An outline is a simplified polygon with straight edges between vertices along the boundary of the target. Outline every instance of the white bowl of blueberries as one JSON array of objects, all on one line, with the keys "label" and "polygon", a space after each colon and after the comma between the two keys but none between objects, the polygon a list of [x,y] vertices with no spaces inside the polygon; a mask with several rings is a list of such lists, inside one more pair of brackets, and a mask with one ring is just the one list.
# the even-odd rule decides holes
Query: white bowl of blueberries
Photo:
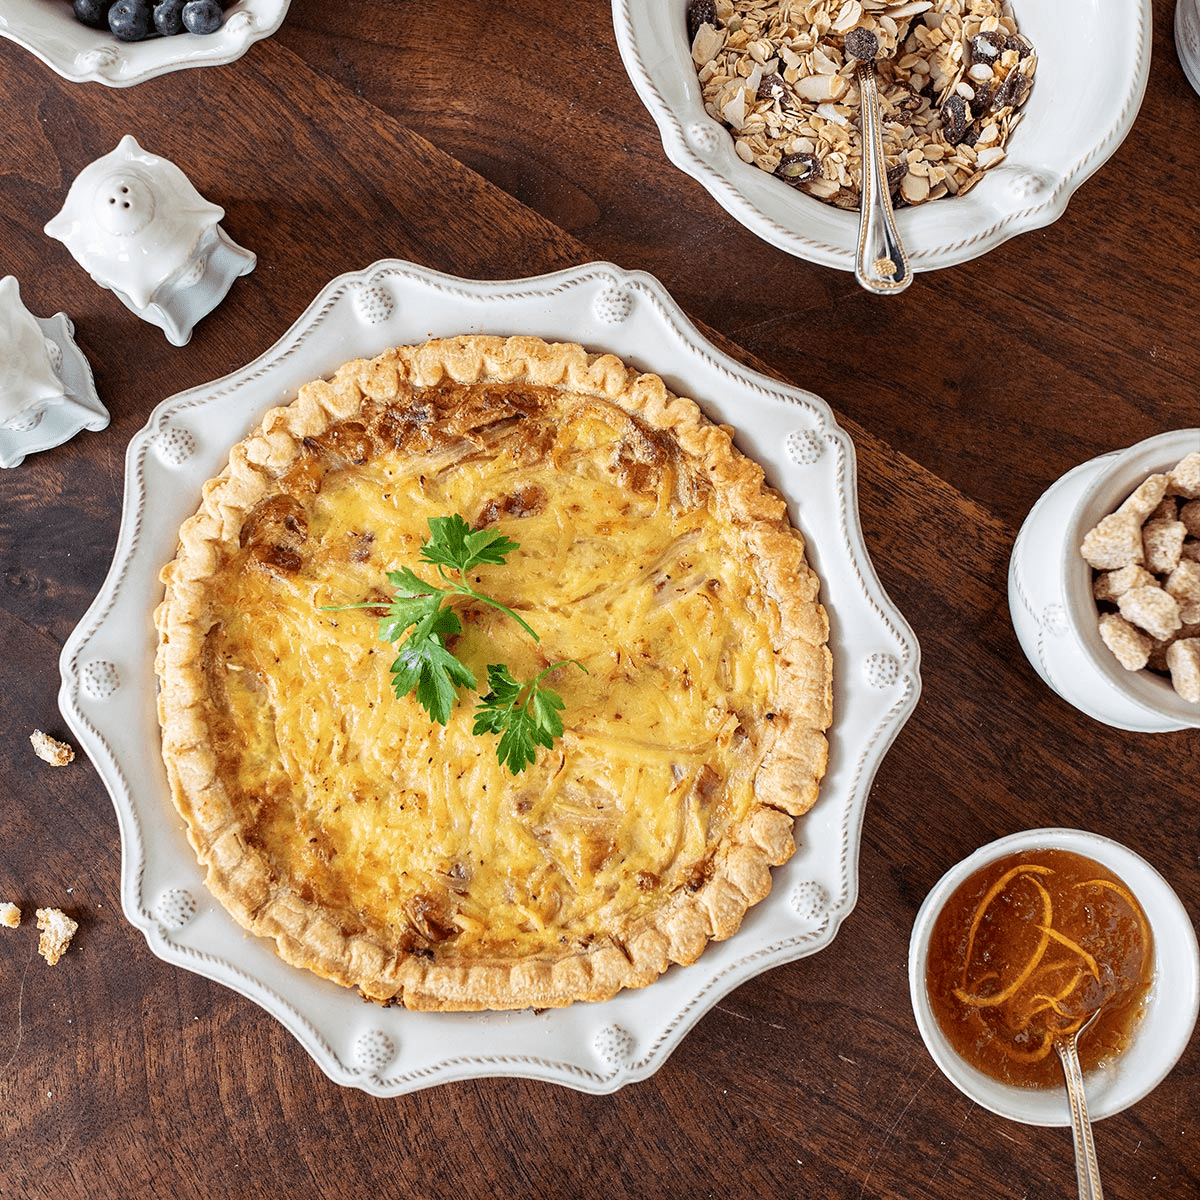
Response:
[{"label": "white bowl of blueberries", "polygon": [[291,0],[0,0],[0,34],[25,47],[59,75],[74,82],[96,82],[116,87],[133,85],[177,69],[228,63],[238,58],[256,41],[273,34],[283,21]]}]

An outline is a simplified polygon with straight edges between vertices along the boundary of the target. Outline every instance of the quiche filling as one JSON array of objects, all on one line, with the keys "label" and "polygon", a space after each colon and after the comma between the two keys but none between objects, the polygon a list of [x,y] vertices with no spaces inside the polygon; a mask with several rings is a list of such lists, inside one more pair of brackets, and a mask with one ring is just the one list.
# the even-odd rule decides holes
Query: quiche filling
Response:
[{"label": "quiche filling", "polygon": [[[757,469],[692,405],[612,359],[528,339],[464,338],[393,351],[304,388],[294,405],[268,413],[181,531],[180,555],[163,572],[167,595],[157,614],[163,751],[175,798],[214,892],[246,927],[275,938],[283,957],[377,998],[430,1009],[560,1005],[650,983],[671,962],[692,962],[710,938],[728,937],[770,886],[770,868],[791,855],[793,818],[811,806],[824,765],[830,698],[826,625],[800,539]],[[505,613],[471,600],[455,605],[464,629],[449,648],[484,681],[489,663],[505,662],[520,679],[567,659],[550,680],[565,703],[563,736],[519,776],[497,761],[494,736],[473,734],[473,696],[465,692],[444,727],[390,684],[395,648],[379,640],[378,610],[329,611],[330,607],[390,597],[385,573],[407,566],[433,583],[436,569],[418,556],[431,519],[454,512],[474,527],[498,525],[518,546],[504,567],[477,567],[478,585],[537,628],[536,643]]]}]

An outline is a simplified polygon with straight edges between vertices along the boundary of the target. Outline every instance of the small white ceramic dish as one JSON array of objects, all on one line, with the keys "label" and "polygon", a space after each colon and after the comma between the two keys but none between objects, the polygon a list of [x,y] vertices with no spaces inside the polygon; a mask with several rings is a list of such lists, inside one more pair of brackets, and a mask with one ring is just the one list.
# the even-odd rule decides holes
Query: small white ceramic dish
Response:
[{"label": "small white ceramic dish", "polygon": [[[1151,0],[1114,4],[1093,0],[1014,0],[1019,29],[1034,43],[1039,59],[1035,83],[1004,163],[990,170],[969,194],[897,211],[895,220],[914,272],[942,268],[973,259],[1019,233],[1048,225],[1061,216],[1073,192],[1118,148],[1134,122],[1145,90],[1151,58]],[[730,132],[706,113],[688,46],[685,17],[687,0],[612,0],[617,43],[631,82],[658,125],[668,159],[703,185],[730,214],[758,236],[797,257],[847,271],[854,270],[859,215],[823,204],[738,158]]]},{"label": "small white ceramic dish", "polygon": [[1094,1121],[1116,1114],[1141,1100],[1165,1078],[1188,1045],[1200,1006],[1200,958],[1195,931],[1179,898],[1157,870],[1139,855],[1110,839],[1080,830],[1051,828],[1025,831],[991,842],[949,870],[929,893],[917,915],[910,940],[909,963],[910,996],[919,1029],[929,1052],[948,1079],[977,1104],[1012,1121],[1041,1126],[1070,1126],[1071,1119],[1066,1090],[1021,1088],[996,1081],[966,1063],[947,1041],[930,1007],[925,981],[930,936],[938,914],[955,889],[971,875],[994,860],[1015,852],[1049,848],[1069,851],[1101,863],[1125,883],[1140,902],[1150,925],[1154,942],[1154,977],[1141,1020],[1126,1051],[1084,1076],[1089,1114]]},{"label": "small white ceramic dish", "polygon": [[137,42],[123,42],[105,30],[93,29],[75,20],[69,0],[0,0],[0,34],[22,45],[62,77],[74,82],[90,81],[116,87],[133,85],[182,68],[225,64],[236,60],[255,42],[276,32],[284,18],[291,0],[236,0],[226,9],[223,27],[208,36],[183,33],[168,37],[156,37]]},{"label": "small white ceramic dish", "polygon": [[[654,278],[600,263],[526,280],[482,282],[451,278],[403,262],[387,261],[331,282],[274,348],[230,376],[163,401],[128,447],[123,518],[112,567],[102,589],[61,652],[63,715],[110,790],[122,834],[122,906],[158,956],[247,994],[286,1025],[334,1080],[387,1096],[466,1076],[528,1076],[594,1092],[607,1092],[653,1073],[694,1023],[727,992],[763,970],[824,948],[855,904],[860,827],[871,780],[885,751],[917,703],[919,650],[913,634],[883,591],[867,556],[858,521],[853,444],[819,398],[749,371],[707,343]],[[152,611],[162,597],[159,570],[175,553],[178,526],[198,505],[201,485],[223,467],[232,444],[249,432],[267,408],[289,401],[304,382],[329,375],[347,359],[458,333],[527,334],[582,343],[661,375],[675,393],[696,398],[713,420],[735,426],[738,445],[761,463],[803,532],[831,619],[835,677],[829,768],[819,800],[800,825],[796,856],[776,872],[773,891],[730,940],[710,946],[694,966],[670,969],[658,982],[608,1001],[543,1012],[426,1014],[365,1004],[356,994],[282,962],[268,941],[247,936],[208,892],[173,805],[157,747]]]},{"label": "small white ceramic dish", "polygon": [[1073,469],[1050,487],[1032,508],[1016,539],[1010,561],[1008,586],[1010,614],[1018,640],[1034,668],[1054,691],[1079,710],[1110,726],[1134,731],[1161,732],[1200,726],[1200,705],[1183,700],[1165,677],[1149,671],[1126,672],[1100,638],[1097,607],[1091,591],[1092,570],[1078,552],[1085,534],[1110,513],[1149,475],[1168,470],[1189,454],[1200,450],[1200,429],[1182,429],[1158,435],[1128,449],[1100,456]]}]

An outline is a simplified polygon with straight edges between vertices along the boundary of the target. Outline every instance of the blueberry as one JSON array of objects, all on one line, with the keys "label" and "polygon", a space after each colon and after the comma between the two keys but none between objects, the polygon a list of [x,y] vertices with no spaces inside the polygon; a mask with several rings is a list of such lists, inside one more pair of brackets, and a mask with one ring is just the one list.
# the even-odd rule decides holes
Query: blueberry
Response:
[{"label": "blueberry", "polygon": [[197,34],[211,34],[221,26],[223,19],[223,9],[218,0],[188,0],[182,11],[183,24],[188,31]]},{"label": "blueberry", "polygon": [[108,12],[113,0],[73,0],[73,12],[76,19],[84,24],[94,28],[108,29]]},{"label": "blueberry", "polygon": [[183,33],[184,27],[182,13],[187,0],[156,0],[153,12],[154,25],[160,35],[167,36]]},{"label": "blueberry", "polygon": [[108,12],[108,24],[111,31],[118,39],[125,41],[141,41],[154,32],[151,4],[151,0],[116,0]]}]

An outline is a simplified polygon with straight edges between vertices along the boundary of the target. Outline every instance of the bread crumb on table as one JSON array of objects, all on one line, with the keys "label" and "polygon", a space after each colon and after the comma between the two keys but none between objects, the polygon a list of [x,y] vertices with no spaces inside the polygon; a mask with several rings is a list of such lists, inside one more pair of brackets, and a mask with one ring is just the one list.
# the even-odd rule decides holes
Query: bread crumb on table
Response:
[{"label": "bread crumb on table", "polygon": [[73,761],[75,756],[73,748],[66,743],[59,741],[36,728],[30,736],[30,741],[37,756],[43,760],[54,766],[63,766]]},{"label": "bread crumb on table", "polygon": [[4,901],[0,903],[0,925],[9,928],[18,928],[21,920],[21,911],[15,903]]},{"label": "bread crumb on table", "polygon": [[37,908],[36,913],[38,928],[41,932],[38,951],[49,965],[55,965],[66,951],[78,927],[77,923],[60,910],[55,908]]}]

